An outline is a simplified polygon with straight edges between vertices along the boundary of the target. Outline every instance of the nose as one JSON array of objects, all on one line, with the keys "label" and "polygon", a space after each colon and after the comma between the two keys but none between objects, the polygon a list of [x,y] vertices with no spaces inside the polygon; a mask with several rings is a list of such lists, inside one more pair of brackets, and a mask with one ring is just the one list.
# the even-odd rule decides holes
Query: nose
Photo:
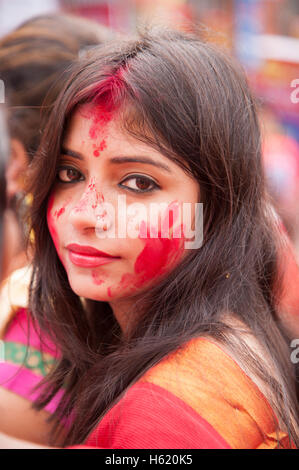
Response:
[{"label": "nose", "polygon": [[91,181],[81,196],[79,200],[76,201],[69,213],[69,222],[78,230],[96,229],[101,230],[107,230],[108,225],[112,224],[107,218],[107,212],[105,209],[104,196],[96,187],[95,183],[92,179]]}]

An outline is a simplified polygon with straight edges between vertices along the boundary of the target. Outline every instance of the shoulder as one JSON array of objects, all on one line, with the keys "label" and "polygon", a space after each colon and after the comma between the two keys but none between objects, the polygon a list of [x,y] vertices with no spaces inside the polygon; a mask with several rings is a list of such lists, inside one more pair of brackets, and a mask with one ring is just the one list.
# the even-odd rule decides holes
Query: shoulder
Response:
[{"label": "shoulder", "polygon": [[254,380],[250,377],[231,354],[220,345],[209,338],[200,337],[193,340],[167,358],[148,372],[142,380],[145,382],[158,384],[186,403],[217,430],[233,448],[244,448],[275,447],[280,439],[282,446],[287,439],[286,434],[279,431],[276,417],[269,403]]},{"label": "shoulder", "polygon": [[180,449],[209,448],[231,448],[225,440],[206,420],[199,415],[187,404],[162,387],[149,383],[138,382],[130,388],[120,401],[107,413],[89,437],[85,444],[97,447],[116,449],[144,448],[157,449]]},{"label": "shoulder", "polygon": [[274,415],[267,401],[258,388],[233,359],[217,345],[205,338],[196,338],[188,343],[153,367],[134,385],[127,391],[123,397],[105,416],[86,444],[112,448],[145,448],[250,448],[277,447],[280,440],[280,445],[284,445],[287,436],[278,430]]}]

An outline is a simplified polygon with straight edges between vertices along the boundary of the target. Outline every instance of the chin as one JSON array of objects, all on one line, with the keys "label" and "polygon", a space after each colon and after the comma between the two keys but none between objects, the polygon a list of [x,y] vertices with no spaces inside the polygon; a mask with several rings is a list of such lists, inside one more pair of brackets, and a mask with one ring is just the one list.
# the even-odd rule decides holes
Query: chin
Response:
[{"label": "chin", "polygon": [[99,301],[107,301],[111,300],[107,292],[107,285],[104,281],[100,283],[98,280],[98,285],[91,280],[81,279],[76,276],[75,279],[69,276],[69,282],[70,286],[74,293],[81,297],[88,299]]}]

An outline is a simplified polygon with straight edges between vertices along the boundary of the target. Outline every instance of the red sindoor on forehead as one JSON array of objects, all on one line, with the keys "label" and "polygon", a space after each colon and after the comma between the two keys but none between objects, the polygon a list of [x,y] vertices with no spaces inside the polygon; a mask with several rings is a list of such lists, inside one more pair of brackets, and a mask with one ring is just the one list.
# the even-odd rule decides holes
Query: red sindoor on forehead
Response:
[{"label": "red sindoor on forehead", "polygon": [[93,144],[93,148],[95,149],[93,153],[93,154],[95,157],[99,157],[101,152],[106,148],[107,148],[106,140],[104,139],[103,139],[98,146],[95,144]]},{"label": "red sindoor on forehead", "polygon": [[[103,83],[99,84],[98,89],[95,89],[94,96],[92,103],[92,107],[89,109],[87,117],[93,121],[89,131],[89,135],[91,139],[96,139],[99,135],[99,133],[103,131],[112,118],[115,112],[117,107],[115,98],[120,92],[124,85],[123,81],[121,80],[122,70],[120,69],[113,75],[107,78]],[[103,150],[97,149],[99,152]],[[101,147],[102,141],[100,145]]]}]

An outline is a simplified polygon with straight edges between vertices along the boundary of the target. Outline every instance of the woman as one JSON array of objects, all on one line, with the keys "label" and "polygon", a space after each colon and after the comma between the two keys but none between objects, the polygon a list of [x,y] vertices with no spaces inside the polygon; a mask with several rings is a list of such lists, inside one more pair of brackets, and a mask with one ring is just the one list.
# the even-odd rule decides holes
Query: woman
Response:
[{"label": "woman", "polygon": [[[260,136],[255,106],[242,72],[221,52],[191,36],[176,32],[159,32],[96,49],[79,61],[54,108],[32,167],[31,175],[33,200],[31,218],[35,241],[29,315],[42,332],[46,332],[60,351],[60,357],[43,382],[35,409],[42,410],[57,394],[62,392],[53,419],[52,444],[70,447],[135,448],[284,448],[298,446],[298,412],[295,394],[294,374],[287,345],[276,321],[276,304],[278,292],[275,226],[266,195],[260,155]],[[2,446],[33,446],[2,437]],[[201,227],[197,203],[203,204],[203,241],[200,236]]]}]

